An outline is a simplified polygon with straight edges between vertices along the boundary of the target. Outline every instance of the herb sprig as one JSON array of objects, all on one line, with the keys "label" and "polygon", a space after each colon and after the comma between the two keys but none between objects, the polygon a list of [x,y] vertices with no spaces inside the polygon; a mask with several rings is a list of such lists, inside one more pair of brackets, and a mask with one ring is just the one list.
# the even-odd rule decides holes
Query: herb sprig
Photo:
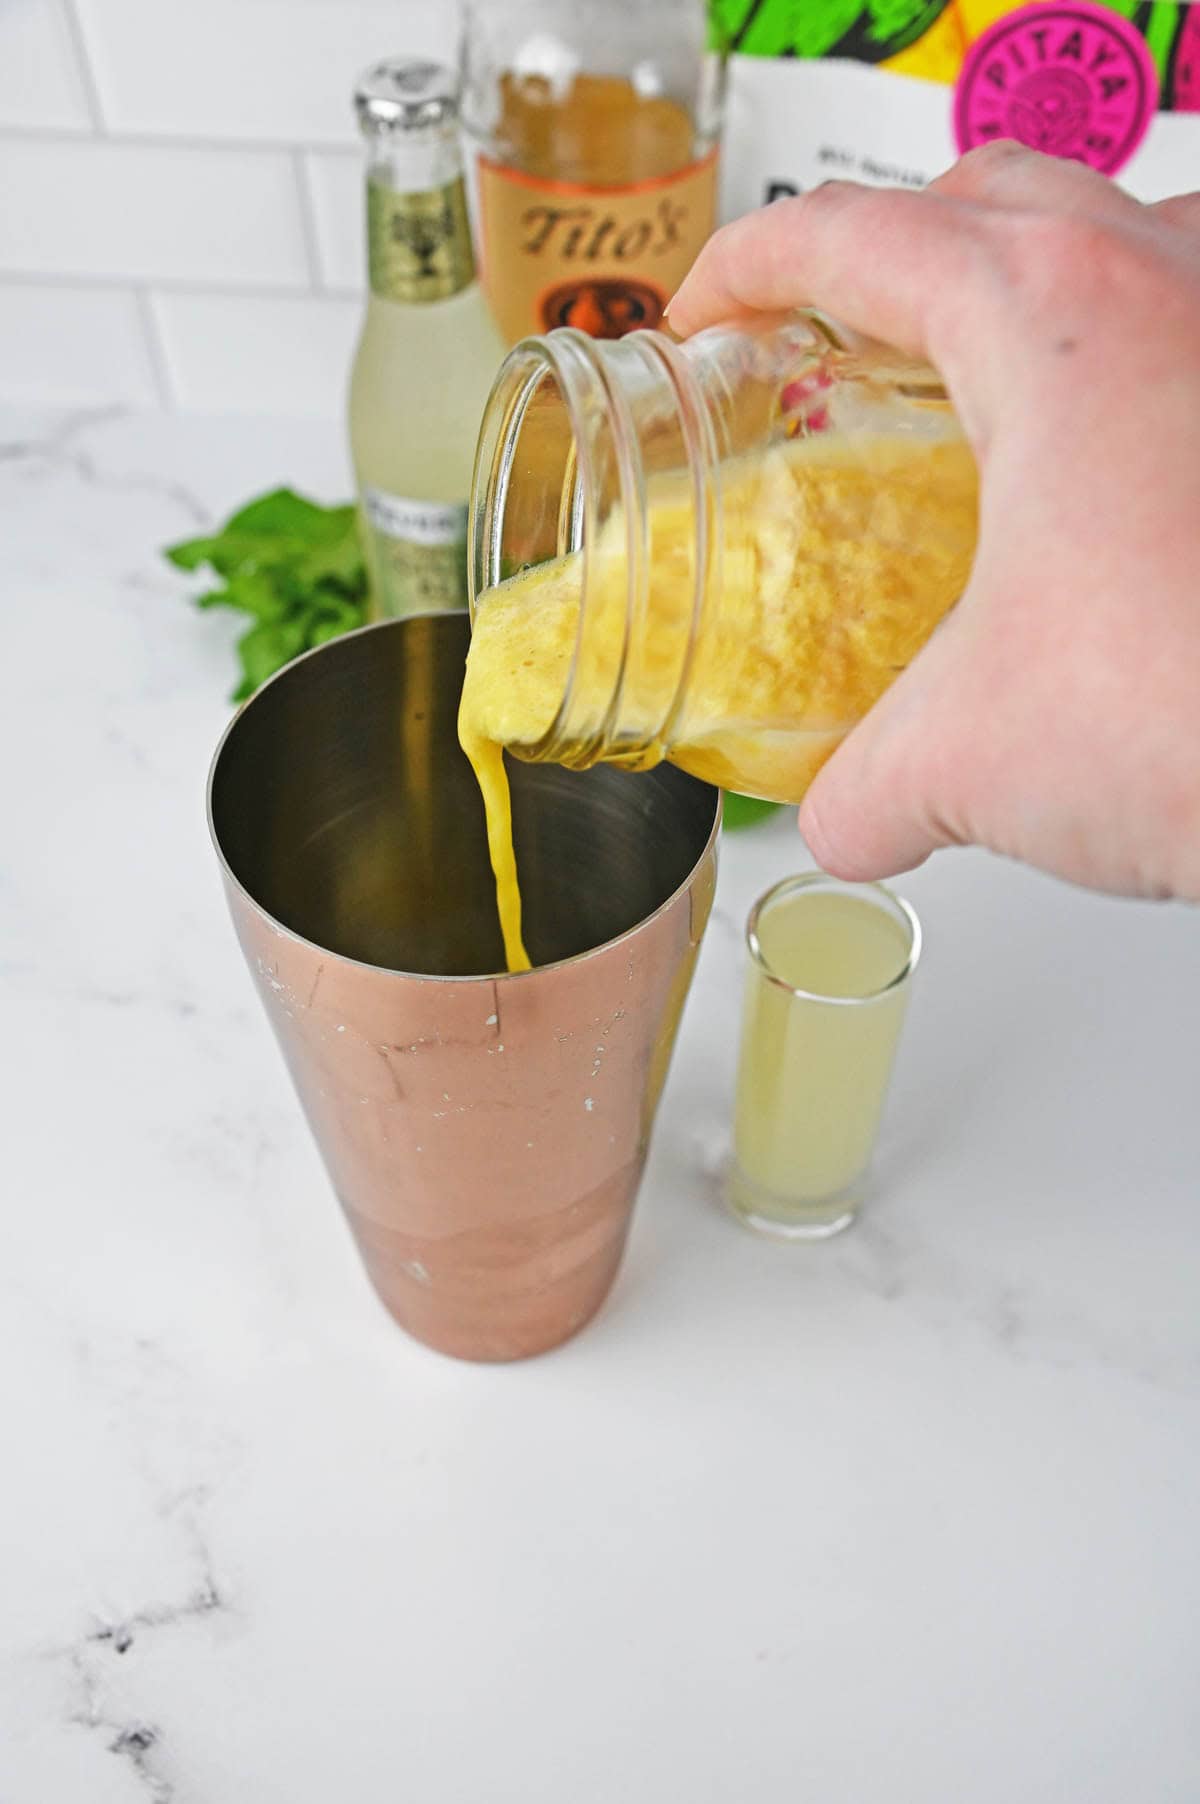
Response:
[{"label": "herb sprig", "polygon": [[195,599],[200,608],[227,607],[251,616],[253,623],[237,643],[242,678],[230,699],[243,702],[271,675],[298,654],[364,623],[368,583],[353,505],[323,506],[286,487],[259,497],[234,513],[216,533],[167,547],[164,555],[177,567],[190,573],[208,566],[221,582]]}]

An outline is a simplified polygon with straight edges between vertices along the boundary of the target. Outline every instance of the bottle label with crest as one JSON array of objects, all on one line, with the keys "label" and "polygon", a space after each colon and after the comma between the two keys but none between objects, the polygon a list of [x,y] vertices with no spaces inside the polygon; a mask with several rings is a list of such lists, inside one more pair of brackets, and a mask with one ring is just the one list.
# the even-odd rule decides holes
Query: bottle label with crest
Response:
[{"label": "bottle label with crest", "polygon": [[441,188],[405,193],[372,178],[367,185],[367,230],[370,289],[379,297],[405,304],[433,303],[450,297],[471,283],[475,274],[464,186],[461,175]]},{"label": "bottle label with crest", "polygon": [[671,175],[618,188],[589,187],[532,176],[482,155],[477,159],[482,278],[493,315],[508,341],[570,325],[599,338],[616,338],[633,329],[658,327],[665,307],[715,224],[717,155],[717,150]]}]

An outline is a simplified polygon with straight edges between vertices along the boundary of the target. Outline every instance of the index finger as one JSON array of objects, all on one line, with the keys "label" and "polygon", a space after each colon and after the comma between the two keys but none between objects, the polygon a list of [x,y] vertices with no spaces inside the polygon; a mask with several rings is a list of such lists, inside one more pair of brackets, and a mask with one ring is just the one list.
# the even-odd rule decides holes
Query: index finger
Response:
[{"label": "index finger", "polygon": [[847,326],[937,362],[937,348],[951,311],[961,314],[983,291],[983,246],[979,211],[967,202],[929,191],[884,190],[846,182],[829,182],[804,195],[772,203],[725,226],[707,242],[669,307],[670,327],[685,337],[705,326],[750,312],[787,310],[806,304],[828,312]]}]

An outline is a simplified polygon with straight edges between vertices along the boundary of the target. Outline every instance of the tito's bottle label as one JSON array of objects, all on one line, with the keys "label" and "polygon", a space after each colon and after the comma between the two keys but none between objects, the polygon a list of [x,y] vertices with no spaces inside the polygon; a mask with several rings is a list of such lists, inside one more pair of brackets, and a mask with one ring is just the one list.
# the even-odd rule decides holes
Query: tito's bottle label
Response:
[{"label": "tito's bottle label", "polygon": [[508,341],[570,325],[599,338],[616,338],[633,329],[653,328],[716,223],[716,149],[672,175],[619,188],[588,187],[536,178],[481,155],[477,166],[483,284],[495,319]]},{"label": "tito's bottle label", "polygon": [[369,278],[372,291],[382,298],[405,304],[425,304],[447,299],[468,285],[475,276],[463,180],[461,176],[441,188],[403,193],[371,178],[367,185],[367,229]]}]

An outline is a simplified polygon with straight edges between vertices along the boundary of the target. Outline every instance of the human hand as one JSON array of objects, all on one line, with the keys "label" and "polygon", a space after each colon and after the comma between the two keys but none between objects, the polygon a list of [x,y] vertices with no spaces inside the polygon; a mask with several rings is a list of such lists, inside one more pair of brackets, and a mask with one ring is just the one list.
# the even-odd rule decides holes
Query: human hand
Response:
[{"label": "human hand", "polygon": [[801,809],[801,826],[819,863],[838,876],[866,880],[912,868],[941,845],[977,843],[1099,890],[1200,899],[1200,193],[1143,207],[1095,172],[1002,142],[971,153],[922,193],[832,183],[737,220],[711,238],[670,306],[671,327],[684,336],[719,320],[807,304],[928,360],[940,371],[981,467],[980,535],[971,580],[959,605],[817,776]]}]

